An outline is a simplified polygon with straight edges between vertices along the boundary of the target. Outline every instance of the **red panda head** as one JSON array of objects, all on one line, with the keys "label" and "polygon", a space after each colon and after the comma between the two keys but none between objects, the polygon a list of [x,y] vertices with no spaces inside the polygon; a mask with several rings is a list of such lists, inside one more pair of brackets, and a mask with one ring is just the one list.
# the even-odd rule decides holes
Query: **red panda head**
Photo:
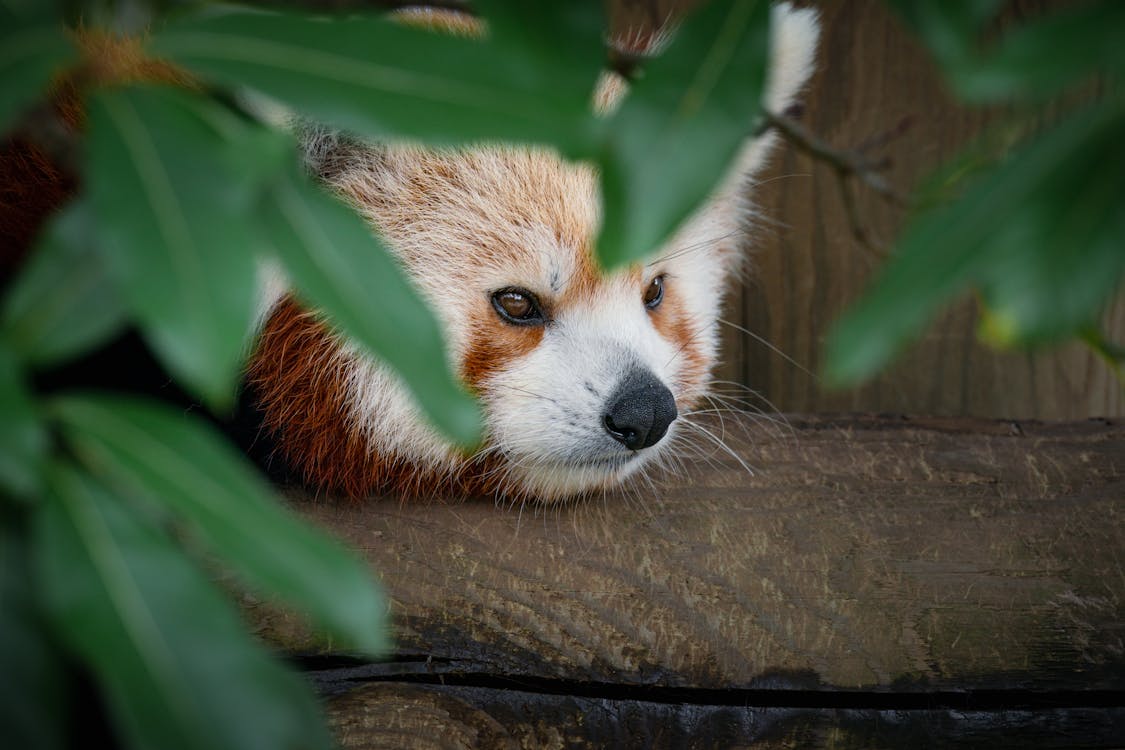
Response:
[{"label": "red panda head", "polygon": [[[681,431],[682,417],[704,396],[717,352],[717,323],[726,280],[739,255],[751,209],[744,199],[746,181],[765,159],[772,136],[752,140],[715,196],[644,262],[610,274],[599,272],[592,253],[600,222],[598,176],[589,166],[569,163],[548,150],[508,147],[437,150],[413,146],[362,145],[324,133],[309,138],[310,162],[323,179],[356,207],[394,252],[444,328],[451,364],[483,403],[487,445],[474,456],[463,456],[428,425],[394,374],[331,336],[314,315],[299,308],[275,283],[259,344],[248,371],[265,417],[286,456],[314,484],[355,495],[377,492],[490,494],[551,500],[609,487],[659,460]],[[809,75],[816,36],[815,14],[780,6],[775,12],[773,63],[766,104],[775,111],[786,107]]]}]

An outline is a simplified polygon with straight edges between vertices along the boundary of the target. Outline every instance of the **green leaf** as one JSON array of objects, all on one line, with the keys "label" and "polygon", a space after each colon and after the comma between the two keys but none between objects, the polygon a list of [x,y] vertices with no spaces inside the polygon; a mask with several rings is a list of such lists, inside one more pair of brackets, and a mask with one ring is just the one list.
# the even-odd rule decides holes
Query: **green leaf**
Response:
[{"label": "green leaf", "polygon": [[956,91],[962,98],[983,102],[1011,99],[1042,99],[1056,94],[1067,86],[1099,74],[1125,74],[1125,44],[1121,44],[1121,33],[1125,26],[1125,4],[1110,0],[1106,2],[1093,2],[1054,11],[1032,21],[1006,29],[998,42],[982,54],[978,51],[981,23],[992,15],[989,1],[979,5],[941,2],[925,3],[897,3],[945,66]]},{"label": "green leaf", "polygon": [[[1030,345],[1074,336],[1084,329],[1095,325],[1104,305],[1121,284],[1125,268],[1125,130],[1125,96],[1120,95],[1074,117],[1029,147],[1020,159],[1046,165],[1038,180],[1026,186],[1026,196],[1018,209],[999,215],[985,249],[988,265],[977,279],[993,323],[991,342],[1002,345]],[[1000,171],[995,178],[1012,174]]]},{"label": "green leaf", "polygon": [[670,48],[647,66],[643,77],[636,83],[607,127],[607,142],[600,157],[606,216],[598,243],[598,259],[608,268],[640,259],[657,250],[661,243],[714,189],[749,132],[760,109],[769,44],[769,3],[764,0],[730,0],[711,3],[679,29]]},{"label": "green leaf", "polygon": [[14,3],[8,0],[0,3],[0,134],[9,130],[18,115],[36,100],[44,97],[47,86],[53,76],[76,58],[75,51],[60,21],[55,17],[49,4]]},{"label": "green leaf", "polygon": [[[574,154],[586,148],[592,123],[588,103],[602,59],[600,54],[592,61],[576,60],[573,54],[523,60],[505,52],[504,40],[471,40],[412,28],[383,17],[328,17],[229,9],[175,22],[153,35],[152,50],[222,85],[252,87],[321,122],[371,136],[401,135],[446,143],[472,139],[549,141]],[[588,72],[589,77],[575,76],[573,68]],[[575,46],[581,52],[590,46],[585,43]]]},{"label": "green leaf", "polygon": [[491,54],[507,60],[512,74],[520,74],[519,89],[537,93],[549,92],[549,98],[557,102],[565,99],[567,111],[575,112],[578,127],[587,128],[593,123],[589,115],[595,84],[605,64],[605,48],[606,22],[604,4],[598,0],[575,0],[563,3],[531,3],[506,0],[477,0],[472,4],[488,24],[488,44]]},{"label": "green leaf", "polygon": [[979,35],[985,24],[994,18],[1000,7],[1000,0],[960,0],[953,2],[946,0],[887,0],[888,5],[894,9],[920,37],[938,62],[949,71],[956,71],[973,64],[977,53]]},{"label": "green leaf", "polygon": [[1119,135],[1125,130],[1125,97],[1118,96],[1085,109],[1011,156],[1007,162],[977,178],[956,202],[915,218],[899,242],[897,251],[864,297],[837,323],[827,342],[827,377],[836,384],[855,383],[883,366],[951,297],[972,285],[981,285],[989,312],[986,334],[998,343],[1027,343],[1074,334],[1086,327],[1119,284],[1125,268],[1125,224],[1120,207],[1125,204],[1125,147]]},{"label": "green leaf", "polygon": [[217,409],[231,405],[251,325],[256,289],[254,256],[256,237],[248,210],[267,168],[248,168],[247,159],[273,159],[271,151],[253,147],[252,131],[216,105],[185,92],[151,88],[99,92],[90,103],[88,194],[98,222],[99,246],[105,250],[124,296],[150,342],[171,372]]},{"label": "green leaf", "polygon": [[193,416],[127,397],[61,397],[50,404],[74,450],[93,471],[105,474],[185,519],[216,555],[232,567],[247,584],[268,595],[278,597],[305,612],[347,646],[375,655],[387,649],[384,599],[363,562],[324,535],[301,522],[280,506],[268,487],[210,427]]},{"label": "green leaf", "polygon": [[62,463],[51,467],[51,498],[39,510],[33,539],[44,600],[53,628],[62,641],[91,668],[104,693],[119,731],[132,747],[169,749],[330,748],[332,744],[308,687],[274,661],[247,634],[232,607],[170,540],[97,482]]},{"label": "green leaf", "polygon": [[117,291],[111,281],[103,258],[94,247],[93,222],[87,202],[80,200],[71,204],[46,227],[33,254],[4,301],[2,319],[10,343],[29,362],[36,365],[49,365],[88,351],[120,329],[125,320],[125,311]]},{"label": "green leaf", "polygon": [[434,424],[459,443],[470,446],[480,438],[480,415],[476,404],[459,385],[446,362],[440,329],[429,308],[424,304],[384,246],[354,210],[294,172],[287,179],[278,181],[269,191],[262,218],[278,256],[289,272],[289,277],[304,299],[327,313],[340,330],[398,371]]},{"label": "green leaf", "polygon": [[13,518],[0,518],[0,619],[0,663],[5,671],[0,681],[0,725],[4,731],[4,741],[8,747],[30,750],[47,750],[64,747],[65,701],[59,657],[48,637],[36,601],[35,580],[32,575],[27,541]]},{"label": "green leaf", "polygon": [[953,82],[959,94],[965,98],[982,101],[1010,98],[1045,98],[1057,93],[1067,86],[1091,78],[1096,74],[1125,75],[1125,46],[1122,42],[1122,33],[1125,28],[1125,4],[1111,0],[1060,10],[1034,22],[1014,28],[1003,36],[994,51],[986,55],[970,69],[961,71]]},{"label": "green leaf", "polygon": [[3,417],[0,421],[0,488],[17,497],[30,497],[36,495],[41,485],[43,464],[48,443],[47,433],[24,380],[19,362],[14,353],[4,342],[0,341],[0,413]]}]

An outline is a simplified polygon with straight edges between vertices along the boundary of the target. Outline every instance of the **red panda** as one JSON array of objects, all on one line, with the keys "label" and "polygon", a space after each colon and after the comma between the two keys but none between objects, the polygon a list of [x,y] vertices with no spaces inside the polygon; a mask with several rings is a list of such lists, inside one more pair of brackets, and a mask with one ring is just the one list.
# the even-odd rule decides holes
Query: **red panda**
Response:
[{"label": "red panda", "polygon": [[[718,349],[717,325],[726,282],[739,261],[752,209],[745,194],[776,140],[772,133],[750,140],[711,199],[644,262],[605,276],[598,271],[592,251],[600,220],[598,176],[589,165],[569,163],[546,149],[494,146],[450,150],[407,145],[362,143],[336,133],[313,130],[304,140],[311,169],[358,210],[385,241],[437,315],[446,335],[449,361],[483,404],[487,440],[481,449],[467,456],[428,425],[397,376],[336,337],[287,293],[283,277],[267,269],[260,336],[246,373],[264,420],[285,460],[312,486],[357,497],[380,493],[411,495],[469,494],[552,501],[609,488],[661,461],[706,392]],[[787,109],[811,74],[818,31],[816,12],[780,4],[773,8],[770,67],[763,105],[773,112]],[[627,88],[622,80],[608,73],[597,96],[598,107],[609,110]]]}]

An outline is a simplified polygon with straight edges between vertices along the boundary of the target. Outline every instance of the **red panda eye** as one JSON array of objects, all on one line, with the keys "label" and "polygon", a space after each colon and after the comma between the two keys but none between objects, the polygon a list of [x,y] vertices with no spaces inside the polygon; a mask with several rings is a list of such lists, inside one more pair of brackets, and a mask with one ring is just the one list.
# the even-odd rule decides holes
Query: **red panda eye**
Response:
[{"label": "red panda eye", "polygon": [[509,288],[495,292],[491,298],[493,306],[502,319],[517,325],[537,325],[545,322],[542,311],[536,298],[533,294],[525,290],[516,288]]},{"label": "red panda eye", "polygon": [[645,291],[643,297],[643,301],[646,307],[651,310],[659,306],[663,299],[664,293],[664,275],[659,275],[654,278]]}]

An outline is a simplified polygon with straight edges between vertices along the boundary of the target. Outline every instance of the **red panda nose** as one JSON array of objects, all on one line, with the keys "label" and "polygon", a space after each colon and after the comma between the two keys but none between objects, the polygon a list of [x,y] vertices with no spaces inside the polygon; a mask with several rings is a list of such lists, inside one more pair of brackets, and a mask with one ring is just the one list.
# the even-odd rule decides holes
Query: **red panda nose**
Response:
[{"label": "red panda nose", "polygon": [[638,450],[653,446],[661,440],[677,416],[675,401],[671,391],[652,373],[646,369],[637,367],[628,373],[608,400],[607,410],[602,419],[603,425],[608,434],[631,450]]}]

